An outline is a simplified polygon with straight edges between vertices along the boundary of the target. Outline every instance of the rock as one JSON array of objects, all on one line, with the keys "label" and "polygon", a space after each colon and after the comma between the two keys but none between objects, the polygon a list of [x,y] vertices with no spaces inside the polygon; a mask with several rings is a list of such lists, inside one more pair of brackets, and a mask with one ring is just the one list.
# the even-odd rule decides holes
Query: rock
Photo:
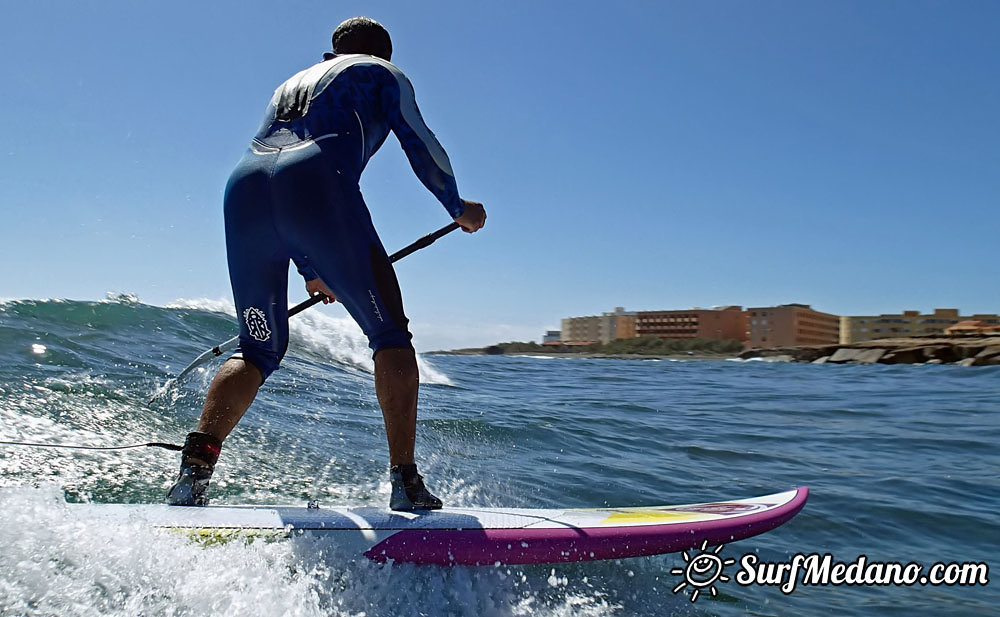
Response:
[{"label": "rock", "polygon": [[803,362],[813,362],[823,357],[829,357],[837,350],[838,346],[833,346],[825,345],[823,346],[809,346],[789,349],[789,352],[795,357],[796,361]]},{"label": "rock", "polygon": [[943,363],[951,363],[956,362],[962,359],[953,345],[936,345],[928,347],[925,353],[929,353],[929,358],[939,360]]},{"label": "rock", "polygon": [[960,351],[956,346],[941,344],[928,345],[909,347],[894,350],[885,354],[879,361],[886,364],[911,363],[923,363],[932,360],[938,360],[942,363],[953,363],[968,357],[967,352]]},{"label": "rock", "polygon": [[981,349],[974,357],[977,359],[984,359],[996,356],[1000,356],[1000,345],[993,345]]},{"label": "rock", "polygon": [[962,359],[974,358],[985,349],[982,345],[970,344],[960,344],[955,346],[955,350],[958,356]]},{"label": "rock", "polygon": [[850,362],[862,364],[868,364],[878,362],[887,350],[878,348],[872,349],[863,349],[839,348],[828,360],[828,362],[835,363],[843,363]]},{"label": "rock", "polygon": [[864,350],[864,353],[859,355],[856,360],[857,363],[869,364],[878,362],[887,351],[884,349],[875,348],[877,349],[872,349]]},{"label": "rock", "polygon": [[958,364],[965,366],[1000,366],[1000,353],[993,355],[984,354],[980,353],[975,357],[962,359]]},{"label": "rock", "polygon": [[1000,365],[1000,336],[969,337],[919,336],[859,342],[847,345],[815,345],[796,347],[768,348],[757,348],[744,351],[738,356],[745,359],[760,358],[787,361],[787,355],[797,362],[828,363],[873,363],[896,364],[907,363],[918,364],[929,363],[933,364],[956,363],[973,358],[976,362],[961,362],[966,366]]},{"label": "rock", "polygon": [[901,364],[899,363],[910,364],[922,363],[934,356],[925,354],[926,346],[917,346],[898,349],[887,353],[878,361],[885,364]]},{"label": "rock", "polygon": [[840,348],[828,359],[828,362],[835,363],[847,362],[854,358],[856,354],[860,352],[860,350],[847,348]]}]

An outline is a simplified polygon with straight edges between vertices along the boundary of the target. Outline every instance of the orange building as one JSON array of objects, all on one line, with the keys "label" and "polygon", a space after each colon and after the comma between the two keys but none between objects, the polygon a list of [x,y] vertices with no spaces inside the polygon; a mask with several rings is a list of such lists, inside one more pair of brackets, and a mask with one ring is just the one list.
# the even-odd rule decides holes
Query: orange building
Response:
[{"label": "orange building", "polygon": [[635,313],[625,315],[621,315],[617,316],[614,326],[614,339],[620,339],[634,338],[637,336],[636,331],[636,317]]},{"label": "orange building", "polygon": [[837,344],[840,340],[840,316],[815,311],[808,305],[793,303],[779,306],[747,308],[748,330],[746,340],[748,346],[761,348],[806,345]]},{"label": "orange building", "polygon": [[635,320],[635,336],[655,336],[661,338],[694,338],[746,340],[747,331],[745,313],[740,306],[731,306],[718,309],[700,309],[661,311],[638,311]]}]

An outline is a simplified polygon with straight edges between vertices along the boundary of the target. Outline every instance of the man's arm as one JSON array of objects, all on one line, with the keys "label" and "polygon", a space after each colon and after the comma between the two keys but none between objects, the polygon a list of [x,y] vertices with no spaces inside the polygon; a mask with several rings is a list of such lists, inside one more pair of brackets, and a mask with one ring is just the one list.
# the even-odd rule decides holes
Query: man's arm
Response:
[{"label": "man's arm", "polygon": [[318,276],[314,270],[305,262],[295,257],[291,257],[296,266],[298,271],[303,277],[305,281],[317,280]]},{"label": "man's arm", "polygon": [[382,104],[391,129],[396,135],[414,171],[420,180],[435,196],[455,219],[461,217],[465,209],[465,203],[459,196],[457,186],[448,156],[432,132],[426,125],[417,107],[412,86],[406,76],[393,66],[389,71],[394,79],[382,91]]}]

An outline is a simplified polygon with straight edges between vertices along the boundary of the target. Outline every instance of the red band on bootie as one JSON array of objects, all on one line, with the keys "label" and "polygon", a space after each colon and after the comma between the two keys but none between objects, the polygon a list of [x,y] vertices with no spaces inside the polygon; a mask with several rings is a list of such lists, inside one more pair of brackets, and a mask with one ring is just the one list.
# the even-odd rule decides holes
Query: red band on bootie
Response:
[{"label": "red band on bootie", "polygon": [[197,432],[188,433],[182,452],[182,458],[184,462],[190,459],[197,459],[205,462],[210,467],[214,467],[218,460],[221,450],[222,442],[209,434]]}]

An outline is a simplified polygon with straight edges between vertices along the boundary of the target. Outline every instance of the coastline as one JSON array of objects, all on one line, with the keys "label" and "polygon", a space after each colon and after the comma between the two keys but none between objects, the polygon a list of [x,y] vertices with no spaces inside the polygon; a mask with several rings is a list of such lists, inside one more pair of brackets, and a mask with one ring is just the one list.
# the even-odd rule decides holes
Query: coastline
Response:
[{"label": "coastline", "polygon": [[951,364],[965,366],[1000,366],[1000,336],[950,336],[930,335],[921,337],[905,337],[867,341],[855,343],[767,348],[753,348],[740,353],[738,357],[742,359],[764,358],[776,361],[822,363],[883,364]]},{"label": "coastline", "polygon": [[946,336],[933,335],[922,337],[904,337],[852,343],[794,346],[767,348],[751,348],[738,353],[703,351],[685,351],[673,353],[605,353],[584,351],[550,350],[509,350],[499,345],[476,348],[428,351],[426,355],[505,356],[533,356],[600,359],[720,360],[733,359],[751,360],[756,359],[780,362],[851,364],[948,364],[964,366],[1000,366],[1000,336]]},{"label": "coastline", "polygon": [[512,357],[523,356],[557,357],[595,359],[629,359],[650,360],[654,359],[699,360],[717,360],[736,359],[737,355],[730,353],[696,352],[682,352],[670,354],[609,353],[564,351],[515,351],[498,353],[486,351],[490,348],[466,348],[468,349],[442,350],[423,352],[424,355],[494,356],[503,355]]}]

